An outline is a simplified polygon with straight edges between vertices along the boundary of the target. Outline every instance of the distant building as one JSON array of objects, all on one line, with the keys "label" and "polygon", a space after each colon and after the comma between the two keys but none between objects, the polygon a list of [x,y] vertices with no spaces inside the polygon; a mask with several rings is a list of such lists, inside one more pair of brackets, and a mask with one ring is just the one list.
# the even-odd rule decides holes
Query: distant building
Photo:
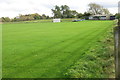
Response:
[{"label": "distant building", "polygon": [[114,20],[115,18],[115,16],[107,15],[91,15],[93,16],[89,16],[89,20]]}]

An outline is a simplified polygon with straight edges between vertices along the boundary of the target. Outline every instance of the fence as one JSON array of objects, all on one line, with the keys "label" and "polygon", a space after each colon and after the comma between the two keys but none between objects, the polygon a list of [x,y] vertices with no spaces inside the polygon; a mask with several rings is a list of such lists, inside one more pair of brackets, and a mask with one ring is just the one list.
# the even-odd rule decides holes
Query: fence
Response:
[{"label": "fence", "polygon": [[116,78],[120,78],[120,20],[118,23],[118,26],[114,28],[114,30],[115,36],[114,34],[115,42],[115,66]]}]

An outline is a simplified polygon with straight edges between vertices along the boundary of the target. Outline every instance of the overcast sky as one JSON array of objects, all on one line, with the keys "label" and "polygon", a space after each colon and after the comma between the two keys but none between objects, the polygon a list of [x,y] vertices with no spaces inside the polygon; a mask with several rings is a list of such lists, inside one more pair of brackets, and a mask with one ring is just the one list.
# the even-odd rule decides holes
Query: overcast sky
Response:
[{"label": "overcast sky", "polygon": [[118,3],[118,1],[120,1],[120,0],[5,0],[0,0],[0,17],[10,17],[12,18],[19,15],[20,14],[27,14],[34,13],[45,14],[51,16],[52,16],[52,14],[51,9],[54,8],[55,5],[67,5],[73,10],[77,10],[79,12],[83,13],[88,10],[88,4],[92,2],[99,4],[106,8],[108,8],[110,12],[114,14],[118,12],[118,7],[117,9]]}]

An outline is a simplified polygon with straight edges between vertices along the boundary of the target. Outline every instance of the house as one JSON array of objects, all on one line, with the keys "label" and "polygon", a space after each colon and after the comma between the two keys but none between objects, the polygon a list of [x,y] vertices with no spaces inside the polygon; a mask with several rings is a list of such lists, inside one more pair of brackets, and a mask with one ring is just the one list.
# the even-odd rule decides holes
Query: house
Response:
[{"label": "house", "polygon": [[91,15],[93,16],[89,16],[89,20],[115,20],[115,16],[107,15]]}]

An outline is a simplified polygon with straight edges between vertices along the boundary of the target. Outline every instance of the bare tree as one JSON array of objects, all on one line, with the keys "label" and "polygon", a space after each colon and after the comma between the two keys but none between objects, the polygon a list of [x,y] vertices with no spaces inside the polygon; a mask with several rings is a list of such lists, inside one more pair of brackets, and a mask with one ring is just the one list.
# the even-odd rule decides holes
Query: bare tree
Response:
[{"label": "bare tree", "polygon": [[91,3],[87,6],[89,6],[89,11],[88,12],[94,15],[99,14],[110,14],[109,10],[105,8],[102,8],[104,7],[100,5],[95,3]]},{"label": "bare tree", "polygon": [[103,8],[102,10],[103,14],[110,14],[109,10],[107,8]]}]

